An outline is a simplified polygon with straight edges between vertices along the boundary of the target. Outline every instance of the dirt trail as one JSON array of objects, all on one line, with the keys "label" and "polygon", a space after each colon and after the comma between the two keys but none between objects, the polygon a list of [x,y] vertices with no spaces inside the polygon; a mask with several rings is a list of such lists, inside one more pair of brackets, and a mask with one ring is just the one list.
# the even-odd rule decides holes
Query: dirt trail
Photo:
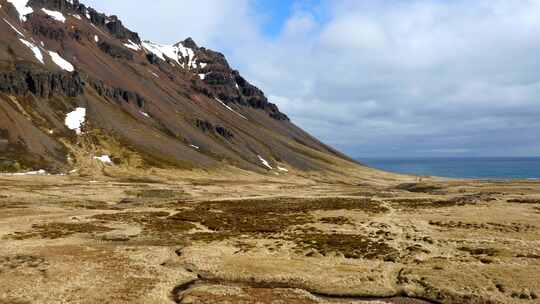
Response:
[{"label": "dirt trail", "polygon": [[[250,290],[256,289],[263,290],[294,290],[298,291],[300,289],[282,284],[270,284],[250,282],[229,282],[200,278],[180,285],[175,287],[171,294],[171,299],[176,303],[189,303],[184,301],[192,290],[203,287],[207,287],[211,289],[214,286],[245,289]],[[362,303],[378,302],[388,304],[433,304],[440,303],[419,298],[396,295],[397,296],[379,297],[345,296],[321,294],[312,292],[305,290],[300,291],[310,295],[314,301],[313,303]],[[252,303],[265,303],[266,299],[256,298],[251,298]],[[251,303],[249,299],[245,299],[243,303]]]}]

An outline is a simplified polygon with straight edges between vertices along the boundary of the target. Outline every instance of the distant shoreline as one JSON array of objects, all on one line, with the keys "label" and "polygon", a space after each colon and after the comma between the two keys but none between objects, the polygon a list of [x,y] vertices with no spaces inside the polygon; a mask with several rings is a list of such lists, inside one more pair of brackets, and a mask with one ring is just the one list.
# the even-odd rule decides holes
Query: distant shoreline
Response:
[{"label": "distant shoreline", "polygon": [[385,157],[367,158],[357,158],[357,160],[371,167],[390,172],[423,176],[435,176],[453,178],[477,179],[490,180],[536,180],[540,179],[540,157],[417,157],[395,158],[383,158]]}]

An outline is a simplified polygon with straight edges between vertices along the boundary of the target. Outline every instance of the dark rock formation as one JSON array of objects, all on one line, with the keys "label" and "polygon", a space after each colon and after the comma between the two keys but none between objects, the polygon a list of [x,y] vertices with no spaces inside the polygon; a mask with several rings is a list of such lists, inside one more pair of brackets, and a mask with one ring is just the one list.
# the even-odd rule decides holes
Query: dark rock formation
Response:
[{"label": "dark rock formation", "polygon": [[118,16],[112,16],[108,17],[104,14],[100,13],[93,9],[87,7],[76,0],[72,1],[60,0],[30,0],[29,5],[36,7],[42,7],[63,12],[73,13],[77,13],[83,16],[89,15],[91,22],[95,25],[106,28],[113,36],[119,39],[129,39],[136,43],[141,43],[140,38],[138,34],[127,29],[117,17]]},{"label": "dark rock formation", "polygon": [[[83,94],[86,83],[78,72],[69,73],[65,72],[51,72],[35,69],[23,64],[19,64],[14,71],[0,73],[0,92],[15,95],[25,95],[29,93],[39,97],[48,98],[56,94],[60,94],[69,97],[75,97]],[[119,88],[114,88],[106,85],[101,81],[92,79],[87,82],[102,96],[107,97],[120,102],[134,103],[141,107],[145,106],[145,99],[137,93]]]},{"label": "dark rock formation", "polygon": [[140,44],[141,42],[140,38],[137,33],[131,31],[124,27],[122,23],[115,15],[109,17],[107,21],[105,22],[105,26],[112,35],[119,39],[128,39],[137,44]]},{"label": "dark rock formation", "polygon": [[133,54],[127,49],[123,47],[105,41],[101,41],[98,45],[99,49],[101,50],[109,55],[114,58],[124,59],[129,60],[133,60]]},{"label": "dark rock formation", "polygon": [[[10,94],[23,96],[29,93],[39,97],[48,98],[56,94],[60,94],[69,97],[75,97],[84,93],[85,83],[78,72],[71,73],[63,72],[51,72],[39,70],[23,65],[18,65],[15,71],[5,72],[0,72],[0,92]],[[115,88],[105,85],[101,80],[89,80],[89,84],[102,96],[110,98],[114,100],[137,104],[140,108],[145,105],[145,99],[137,93],[119,88]]]},{"label": "dark rock formation", "polygon": [[137,93],[120,88],[111,87],[105,84],[100,80],[89,80],[89,83],[92,88],[94,88],[99,95],[105,97],[115,100],[119,102],[136,103],[138,107],[142,108],[145,104],[145,100],[142,96]]},{"label": "dark rock formation", "polygon": [[206,133],[213,130],[213,125],[209,122],[205,120],[196,119],[196,127],[200,129],[202,131]]},{"label": "dark rock formation", "polygon": [[97,26],[106,28],[113,36],[119,39],[129,39],[138,44],[142,42],[141,41],[139,35],[135,32],[129,31],[115,15],[108,17],[104,14],[98,12],[91,8],[86,8],[87,13],[90,17],[90,21]]},{"label": "dark rock formation", "polygon": [[288,121],[290,120],[288,116],[285,114],[279,111],[279,110],[276,105],[271,103],[270,106],[276,109],[269,112],[269,116],[274,119],[284,121]]},{"label": "dark rock formation", "polygon": [[182,42],[181,42],[185,47],[193,49],[197,49],[199,48],[197,44],[195,42],[191,37],[189,37]]},{"label": "dark rock formation", "polygon": [[148,60],[150,64],[158,64],[160,62],[160,58],[155,55],[156,54],[151,53],[146,55],[147,59]]},{"label": "dark rock formation", "polygon": [[35,35],[39,35],[49,39],[54,40],[60,41],[64,39],[66,35],[65,30],[62,28],[54,27],[43,24],[32,24],[32,33]]},{"label": "dark rock formation", "polygon": [[69,36],[73,39],[78,40],[76,41],[81,41],[83,36],[82,30],[81,32],[79,29],[75,29],[74,31],[69,33]]},{"label": "dark rock formation", "polygon": [[104,26],[106,21],[107,17],[106,15],[98,12],[92,8],[87,8],[86,10],[88,15],[91,17],[89,18],[92,24],[99,26]]},{"label": "dark rock formation", "polygon": [[276,105],[269,102],[263,92],[243,78],[237,70],[233,70],[229,65],[224,55],[204,48],[199,48],[191,37],[180,43],[184,46],[194,50],[198,62],[205,64],[204,67],[198,69],[197,73],[205,73],[205,78],[203,81],[204,87],[194,83],[194,88],[198,91],[204,93],[205,95],[217,97],[225,103],[231,103],[263,110],[271,117],[278,120],[288,121],[289,119],[285,114],[281,113]]},{"label": "dark rock formation", "polygon": [[69,97],[75,97],[83,93],[85,83],[77,72],[72,73],[62,72],[50,72],[36,69],[20,63],[14,71],[0,73],[0,92],[17,95],[23,95],[30,93],[41,97],[48,98],[55,94],[60,94]]},{"label": "dark rock formation", "polygon": [[75,0],[71,3],[65,0],[30,0],[28,4],[33,7],[44,7],[52,10],[63,11],[73,10],[79,6],[79,1]]},{"label": "dark rock formation", "polygon": [[226,139],[227,140],[234,138],[234,134],[229,130],[225,127],[221,126],[215,126],[211,123],[205,120],[197,119],[196,122],[196,127],[205,133],[207,133],[211,132],[216,134]]},{"label": "dark rock formation", "polygon": [[216,133],[223,137],[224,138],[228,140],[232,139],[234,136],[234,135],[231,131],[226,128],[222,126],[216,126],[215,129]]}]

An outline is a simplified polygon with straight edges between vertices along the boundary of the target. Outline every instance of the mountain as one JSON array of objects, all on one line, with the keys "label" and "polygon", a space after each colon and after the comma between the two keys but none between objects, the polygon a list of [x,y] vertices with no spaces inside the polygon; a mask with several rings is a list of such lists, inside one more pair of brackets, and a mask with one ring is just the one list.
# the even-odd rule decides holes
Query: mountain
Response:
[{"label": "mountain", "polygon": [[290,171],[332,170],[344,164],[353,164],[352,160],[322,143],[298,127],[256,87],[230,66],[223,54],[200,46],[190,38],[170,46],[142,40],[138,34],[126,28],[117,16],[108,16],[73,0],[0,0],[0,172],[44,169],[50,172],[66,172],[71,169],[98,166],[205,168],[232,166],[251,171],[282,173]]}]

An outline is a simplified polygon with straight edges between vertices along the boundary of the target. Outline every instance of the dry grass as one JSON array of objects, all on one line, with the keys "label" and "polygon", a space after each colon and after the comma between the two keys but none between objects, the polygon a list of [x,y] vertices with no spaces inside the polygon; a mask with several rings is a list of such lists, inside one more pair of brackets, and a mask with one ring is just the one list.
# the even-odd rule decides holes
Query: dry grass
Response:
[{"label": "dry grass", "polygon": [[358,210],[373,214],[386,212],[388,209],[376,202],[369,199],[353,198],[327,197],[314,199],[288,198],[254,199],[234,200],[198,203],[192,210],[181,211],[172,217],[179,220],[199,223],[214,231],[238,233],[259,233],[268,234],[285,232],[289,227],[316,222],[310,212],[314,211],[343,210]]},{"label": "dry grass", "polygon": [[444,193],[443,190],[445,188],[439,185],[427,183],[404,183],[397,186],[396,189],[416,193],[424,193],[437,194]]},{"label": "dry grass", "polygon": [[16,240],[22,240],[35,238],[48,239],[56,239],[68,237],[77,234],[92,234],[108,232],[114,230],[108,227],[95,225],[90,223],[48,223],[46,224],[38,224],[32,225],[32,229],[29,231],[21,232],[17,232],[7,237]]},{"label": "dry grass", "polygon": [[446,208],[458,206],[472,205],[484,203],[488,203],[494,201],[494,194],[488,193],[475,193],[473,194],[459,195],[447,198],[432,197],[410,198],[397,198],[389,200],[395,208],[406,209],[414,209],[437,208]]},{"label": "dry grass", "polygon": [[180,190],[164,189],[142,189],[140,190],[131,190],[125,191],[126,195],[133,196],[140,198],[153,199],[177,199],[181,198],[186,197],[186,193]]},{"label": "dry grass", "polygon": [[336,217],[324,217],[319,219],[319,220],[321,223],[337,225],[354,225],[354,221],[353,223],[349,218],[342,216],[338,216]]},{"label": "dry grass", "polygon": [[291,235],[290,238],[297,244],[295,249],[300,252],[305,252],[310,250],[314,250],[323,256],[340,254],[349,259],[380,259],[391,258],[399,253],[396,249],[381,241],[375,241],[367,237],[361,235],[341,234],[301,234],[299,235]]},{"label": "dry grass", "polygon": [[[322,183],[298,177],[253,177],[249,175],[213,176],[204,172],[160,172],[159,176],[138,178],[136,174],[116,177],[105,169],[105,176],[96,183],[77,177],[1,177],[0,245],[5,250],[0,256],[0,285],[9,286],[0,297],[5,301],[26,301],[49,304],[57,299],[76,301],[123,303],[166,303],[178,285],[200,277],[198,284],[186,286],[184,302],[207,303],[225,302],[266,303],[312,303],[314,294],[323,294],[341,298],[317,298],[318,303],[363,302],[357,299],[363,296],[386,297],[390,303],[424,303],[410,297],[416,296],[440,303],[535,303],[540,292],[540,254],[536,243],[539,238],[540,209],[532,199],[540,194],[540,184],[530,183],[437,182],[427,181],[396,191],[396,184],[382,182],[375,186],[356,180]],[[66,276],[79,288],[67,288]],[[127,197],[134,204],[116,203]],[[400,295],[405,298],[393,301],[389,298]],[[351,197],[349,193],[361,193],[362,197]],[[275,197],[278,192],[292,197]]]},{"label": "dry grass", "polygon": [[474,223],[458,221],[430,221],[429,224],[435,226],[443,228],[452,229],[460,229],[481,230],[503,232],[507,233],[516,232],[527,232],[535,230],[537,227],[529,224],[511,223],[512,224],[490,223],[491,222],[483,223]]},{"label": "dry grass", "polygon": [[196,228],[196,226],[190,222],[179,220],[176,218],[169,216],[169,212],[123,212],[125,213],[104,214],[96,215],[91,218],[102,221],[104,223],[114,222],[132,224],[142,227],[142,237],[152,239],[155,244],[166,242],[168,243],[178,241],[183,243],[183,239],[182,235],[191,230]]}]

